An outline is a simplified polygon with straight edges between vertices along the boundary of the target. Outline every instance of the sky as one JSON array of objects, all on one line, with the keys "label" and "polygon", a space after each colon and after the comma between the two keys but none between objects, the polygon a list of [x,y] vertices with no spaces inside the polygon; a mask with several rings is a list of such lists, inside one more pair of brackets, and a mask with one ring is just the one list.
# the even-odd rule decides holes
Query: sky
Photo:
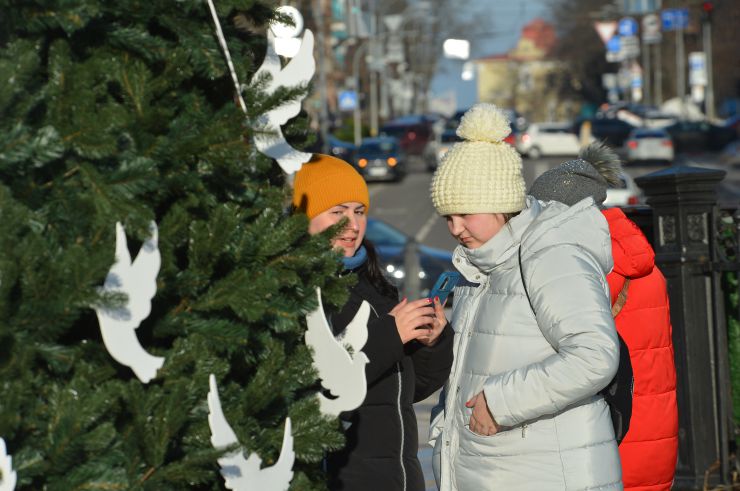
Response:
[{"label": "sky", "polygon": [[[472,29],[475,35],[470,37],[471,47],[471,59],[497,54],[505,53],[515,46],[524,25],[536,17],[541,17],[547,20],[548,12],[548,0],[467,0],[472,12],[471,16],[477,18],[476,26]],[[437,71],[431,83],[431,97],[439,96],[454,91],[458,109],[466,109],[477,101],[477,80],[463,81],[460,76],[463,64],[461,60],[442,60],[438,65]]]}]

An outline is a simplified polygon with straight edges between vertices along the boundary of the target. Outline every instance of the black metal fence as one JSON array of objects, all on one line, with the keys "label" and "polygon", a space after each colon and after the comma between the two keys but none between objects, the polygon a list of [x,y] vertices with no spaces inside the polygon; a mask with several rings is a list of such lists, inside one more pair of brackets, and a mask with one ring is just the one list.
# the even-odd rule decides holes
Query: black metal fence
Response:
[{"label": "black metal fence", "polygon": [[721,205],[717,202],[716,186],[724,177],[724,171],[682,166],[673,167],[639,178],[635,181],[645,192],[649,206],[624,210],[640,227],[651,242],[656,252],[656,262],[666,277],[668,284],[677,378],[677,398],[679,414],[679,452],[674,489],[740,489],[740,480],[736,446],[740,399],[740,329],[738,305],[738,268],[740,233],[740,213],[737,203]]}]

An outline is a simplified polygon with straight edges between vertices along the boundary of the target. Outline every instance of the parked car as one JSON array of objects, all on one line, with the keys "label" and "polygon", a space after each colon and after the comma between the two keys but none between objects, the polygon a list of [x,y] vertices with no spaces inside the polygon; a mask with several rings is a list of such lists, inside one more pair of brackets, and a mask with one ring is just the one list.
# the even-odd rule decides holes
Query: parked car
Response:
[{"label": "parked car", "polygon": [[[356,146],[352,143],[341,140],[332,135],[328,135],[328,153],[343,160],[350,163],[355,160],[355,156]],[[321,135],[319,134],[315,142],[306,149],[307,151],[315,153],[320,153],[324,152]]]},{"label": "parked car", "polygon": [[718,162],[726,166],[736,167],[740,167],[740,140],[735,140],[729,144],[723,149],[718,158]]},{"label": "parked car", "polygon": [[428,143],[433,137],[433,131],[432,126],[436,120],[422,115],[420,116],[407,116],[395,119],[384,124],[380,130],[381,135],[394,137],[399,140],[402,151],[409,155],[418,156],[422,156],[425,149]]},{"label": "parked car", "polygon": [[604,202],[604,207],[610,207],[632,205],[640,204],[642,194],[640,189],[636,184],[631,176],[626,173],[622,173],[620,176],[620,183],[616,186],[610,186],[607,190],[607,196]]},{"label": "parked car", "polygon": [[737,138],[736,132],[733,128],[729,127],[718,126],[705,121],[679,121],[666,127],[665,130],[671,135],[677,152],[688,152],[719,151],[732,141]]},{"label": "parked car", "polygon": [[329,153],[350,163],[354,160],[355,153],[358,148],[352,143],[341,140],[330,134],[328,139],[329,145]]},{"label": "parked car", "polygon": [[628,162],[645,161],[661,161],[672,162],[674,159],[674,152],[673,143],[669,134],[664,129],[646,128],[637,128],[631,131],[625,143],[625,149],[626,159]]},{"label": "parked car", "polygon": [[404,160],[399,141],[396,138],[384,136],[385,137],[367,138],[362,141],[356,152],[356,166],[361,175],[368,181],[400,181],[406,175],[406,164]]},{"label": "parked car", "polygon": [[573,132],[572,125],[568,123],[533,123],[523,132],[519,136],[516,141],[516,148],[522,154],[530,158],[535,159],[545,156],[577,156],[581,148],[579,136]]},{"label": "parked car", "polygon": [[595,118],[578,120],[575,124],[573,130],[576,135],[580,135],[582,125],[588,120],[591,125],[591,134],[593,138],[604,141],[610,146],[614,148],[622,147],[629,134],[635,127],[629,123],[615,117],[611,118],[607,117],[597,117]]},{"label": "parked car", "polygon": [[427,167],[429,171],[434,171],[441,163],[442,159],[451,146],[455,143],[461,141],[461,138],[457,136],[455,129],[444,129],[440,136],[435,139],[435,141],[431,142],[429,148],[431,154],[427,160]]},{"label": "parked car", "polygon": [[723,125],[724,127],[731,128],[739,138],[740,136],[740,115],[734,115],[726,120]]},{"label": "parked car", "polygon": [[[376,218],[368,218],[366,236],[376,247],[381,264],[385,271],[389,281],[399,288],[403,289],[406,268],[404,266],[405,249],[411,238],[401,231],[389,224]],[[418,244],[418,255],[420,266],[419,277],[421,285],[421,296],[427,295],[430,291],[439,275],[445,271],[453,271],[452,260],[452,252],[445,250],[430,247]]]}]

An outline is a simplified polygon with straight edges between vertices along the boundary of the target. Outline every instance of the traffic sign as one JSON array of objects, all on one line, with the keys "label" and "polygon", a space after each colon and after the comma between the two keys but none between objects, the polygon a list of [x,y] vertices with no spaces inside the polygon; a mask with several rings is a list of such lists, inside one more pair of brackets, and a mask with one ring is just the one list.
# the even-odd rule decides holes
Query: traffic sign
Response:
[{"label": "traffic sign", "polygon": [[616,32],[618,23],[615,21],[599,21],[594,23],[594,26],[601,39],[604,44],[607,44],[612,38]]},{"label": "traffic sign", "polygon": [[624,59],[621,52],[621,41],[619,35],[614,35],[606,44],[606,58],[607,62],[613,63],[620,62]]},{"label": "traffic sign", "polygon": [[676,11],[675,17],[678,29],[684,29],[688,28],[689,22],[689,13],[688,8],[679,8],[674,10]]},{"label": "traffic sign", "polygon": [[602,87],[608,90],[616,89],[618,86],[617,73],[603,73],[602,76]]},{"label": "traffic sign", "polygon": [[620,20],[618,26],[618,31],[619,35],[624,37],[629,36],[636,36],[638,32],[638,26],[637,22],[634,18],[630,17],[625,17]]},{"label": "traffic sign", "polygon": [[699,85],[706,86],[707,84],[706,57],[704,52],[691,52],[688,57],[689,65],[689,84],[692,86]]},{"label": "traffic sign", "polygon": [[642,20],[642,41],[647,44],[652,44],[659,43],[662,37],[660,29],[661,25],[660,18],[655,14],[646,14]]},{"label": "traffic sign", "polygon": [[661,12],[662,31],[668,31],[686,29],[688,26],[688,21],[689,17],[687,8],[680,8],[676,9],[666,9]]},{"label": "traffic sign", "polygon": [[620,53],[623,59],[636,58],[640,55],[638,36],[625,36],[620,38]]},{"label": "traffic sign", "polygon": [[619,52],[620,50],[621,43],[620,38],[620,36],[616,35],[615,34],[606,44],[606,48],[607,52]]},{"label": "traffic sign", "polygon": [[354,111],[357,107],[357,92],[353,90],[346,90],[344,91],[340,91],[338,95],[338,107],[340,111]]}]

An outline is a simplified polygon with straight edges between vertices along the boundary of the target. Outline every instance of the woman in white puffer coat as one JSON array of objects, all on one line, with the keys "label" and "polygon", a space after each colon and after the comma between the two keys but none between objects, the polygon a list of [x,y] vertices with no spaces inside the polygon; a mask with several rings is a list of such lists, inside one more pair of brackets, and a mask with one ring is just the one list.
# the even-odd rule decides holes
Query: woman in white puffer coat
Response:
[{"label": "woman in white puffer coat", "polygon": [[541,202],[525,195],[519,154],[502,140],[511,130],[504,114],[495,106],[479,103],[464,115],[457,134],[464,140],[451,148],[432,181],[432,200],[439,214],[446,217],[451,234],[460,242],[452,261],[464,278],[455,290],[452,320],[455,358],[451,375],[433,415],[431,438],[435,476],[441,490],[481,491],[486,490],[622,490],[620,461],[608,407],[599,391],[609,383],[617,371],[619,356],[618,338],[612,316],[606,274],[612,269],[611,246],[608,225],[590,197],[570,207],[556,202]]}]

